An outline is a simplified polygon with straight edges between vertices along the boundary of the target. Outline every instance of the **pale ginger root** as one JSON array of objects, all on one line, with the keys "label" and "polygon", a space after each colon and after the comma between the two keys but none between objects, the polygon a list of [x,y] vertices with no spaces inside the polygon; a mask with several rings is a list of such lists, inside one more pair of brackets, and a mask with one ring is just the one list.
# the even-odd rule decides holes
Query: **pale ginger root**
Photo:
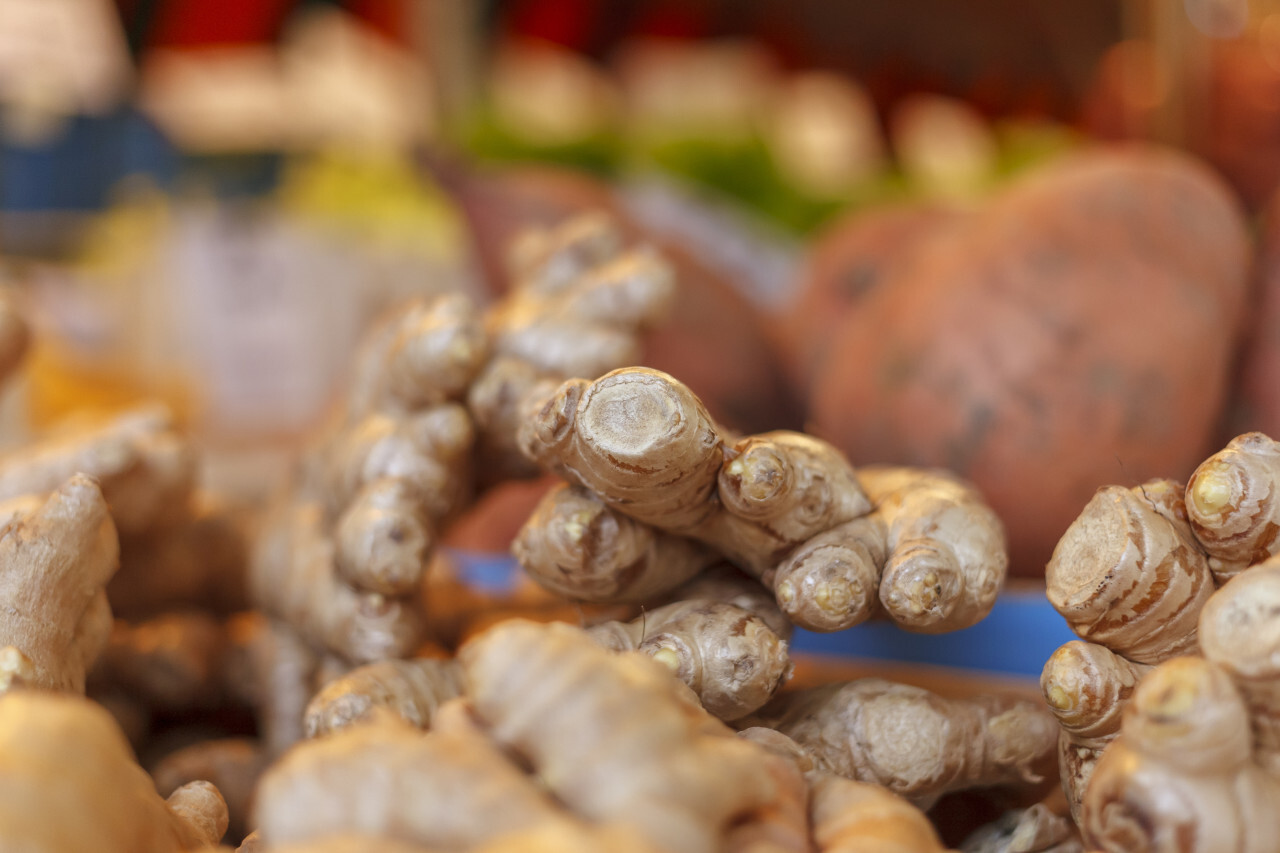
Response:
[{"label": "pale ginger root", "polygon": [[701,709],[665,667],[642,655],[610,653],[573,626],[509,620],[468,641],[459,651],[467,694],[477,717],[499,743],[528,759],[548,789],[574,812],[588,820],[617,822],[670,853],[696,853],[720,849],[720,837],[733,819],[770,800],[774,793],[758,748],[741,740]]},{"label": "pale ginger root", "polygon": [[1228,673],[1202,658],[1182,657],[1163,663],[1144,678],[1125,709],[1121,733],[1099,760],[1084,797],[1082,831],[1088,848],[1103,851],[1201,853],[1224,851],[1259,853],[1280,849],[1280,782],[1252,760],[1249,714]]},{"label": "pale ginger root", "polygon": [[1132,662],[1095,643],[1071,641],[1057,649],[1046,664],[1041,674],[1041,686],[1049,709],[1057,718],[1062,729],[1059,739],[1059,765],[1063,788],[1073,817],[1079,822],[1081,801],[1094,768],[1106,747],[1119,733],[1124,706],[1140,680],[1153,666]]},{"label": "pale ginger root", "polygon": [[337,521],[335,529],[335,567],[340,578],[355,589],[391,596],[406,596],[418,589],[435,537],[432,523],[415,498],[413,487],[404,479],[385,478],[372,481],[362,487]]},{"label": "pale ginger root", "polygon": [[787,644],[758,615],[727,602],[693,599],[658,607],[629,622],[609,621],[588,628],[586,632],[607,648],[617,651],[639,651],[662,663],[693,690],[708,713],[730,722],[757,710],[773,696],[793,670]]},{"label": "pale ginger root", "polygon": [[877,784],[857,781],[828,773],[814,773],[811,780],[811,816],[814,839],[819,853],[945,853],[946,849],[939,839],[935,829],[921,810],[906,799]]},{"label": "pale ginger root", "polygon": [[112,615],[104,589],[118,565],[118,539],[106,502],[96,482],[86,475],[73,476],[44,499],[0,529],[0,603],[4,606],[5,618],[0,620],[0,648],[13,647],[2,654],[6,682],[25,686],[83,693],[86,674],[106,644],[112,628]]},{"label": "pale ginger root", "polygon": [[1236,576],[1225,584],[1208,600],[1200,614],[1199,631],[1201,650],[1205,657],[1228,673],[1248,705],[1254,738],[1254,760],[1275,777],[1280,778],[1280,621],[1275,617],[1280,610],[1280,557],[1273,557]]},{"label": "pale ginger root", "polygon": [[1249,566],[1263,561],[1280,550],[1277,534],[1280,528],[1280,444],[1263,434],[1254,432],[1236,437],[1222,450],[1205,460],[1193,473],[1186,486],[1186,510],[1195,535],[1209,555],[1209,566],[1220,584]]},{"label": "pale ginger root", "polygon": [[974,625],[991,610],[1006,575],[1008,559],[1003,529],[993,510],[985,504],[973,486],[944,471],[894,467],[870,466],[859,469],[858,475],[875,507],[875,513],[886,527],[889,556],[879,582],[879,600],[894,622],[909,630],[931,633],[952,631]]},{"label": "pale ginger root", "polygon": [[[904,627],[915,630],[950,630],[971,624],[986,615],[1003,580],[1007,560],[1000,523],[969,486],[941,474],[901,471],[881,475],[883,511],[872,512],[872,502],[850,463],[829,444],[801,433],[775,432],[744,438],[731,446],[692,391],[667,374],[641,367],[616,370],[593,382],[569,379],[520,431],[521,449],[539,464],[597,495],[604,504],[642,523],[707,544],[772,588],[783,611],[796,624],[818,631],[843,630],[873,615],[881,598]],[[886,560],[892,569],[887,590],[881,577]],[[932,571],[936,584],[924,584]]]},{"label": "pale ginger root", "polygon": [[27,494],[43,494],[53,491],[74,474],[81,473],[95,477],[110,508],[114,523],[122,534],[141,533],[183,518],[187,512],[195,474],[195,459],[188,441],[175,432],[169,411],[154,405],[119,414],[104,423],[71,426],[46,439],[0,456],[0,500]]},{"label": "pale ginger root", "polygon": [[225,738],[199,742],[170,752],[149,768],[160,795],[166,796],[192,782],[201,780],[213,783],[226,802],[228,818],[227,838],[234,841],[243,838],[247,832],[251,805],[258,779],[267,767],[268,757],[260,742],[247,738]]},{"label": "pale ginger root", "polygon": [[612,509],[593,493],[581,487],[559,484],[545,495],[512,544],[512,553],[528,575],[547,589],[572,599],[596,602],[640,602],[673,589],[719,559],[713,551],[688,538],[664,532]]},{"label": "pale ginger root", "polygon": [[280,516],[266,523],[264,535],[257,542],[250,571],[250,598],[269,614],[283,620],[317,649],[326,649],[356,664],[387,658],[408,656],[426,638],[421,609],[413,597],[391,598],[376,592],[362,592],[341,581],[336,570],[336,545],[323,529],[324,510],[319,504],[302,502],[284,509]]},{"label": "pale ginger root", "polygon": [[1027,808],[1011,810],[994,822],[980,828],[965,838],[960,847],[960,853],[1083,853],[1084,849],[1077,830],[1070,820],[1057,814],[1040,802]]},{"label": "pale ginger root", "polygon": [[[449,850],[469,850],[504,834],[570,818],[511,759],[464,719],[449,723],[447,709],[441,710],[442,725],[425,733],[389,715],[297,745],[269,768],[259,782],[254,814],[264,847],[306,842],[344,833],[383,836]],[[466,716],[466,708],[457,704],[454,716]]]},{"label": "pale ginger root", "polygon": [[464,294],[448,294],[429,301],[417,301],[398,311],[370,335],[358,358],[347,406],[349,417],[357,417],[379,411],[395,413],[414,411],[461,399],[489,356],[489,342],[481,313]]},{"label": "pale ginger root", "polygon": [[328,683],[312,699],[305,710],[304,725],[307,737],[327,735],[357,723],[366,722],[379,710],[387,711],[418,728],[427,729],[441,706],[462,693],[460,671],[452,659],[421,658],[408,660],[384,660],[355,668],[342,677]]},{"label": "pale ginger root", "polygon": [[657,600],[656,604],[698,599],[719,601],[734,605],[756,615],[781,639],[789,641],[795,628],[779,607],[776,598],[763,584],[726,562],[720,561]]},{"label": "pale ginger root", "polygon": [[107,712],[84,698],[34,691],[14,691],[0,698],[0,833],[7,849],[51,853],[176,853],[218,844],[227,827],[227,807],[214,785],[195,781],[174,791],[167,800],[160,797],[147,773],[135,762],[130,747]]},{"label": "pale ginger root", "polygon": [[761,727],[750,727],[740,731],[739,736],[763,748],[766,771],[775,784],[777,793],[773,799],[742,818],[729,829],[724,847],[734,853],[813,853],[810,822],[810,785],[806,773],[812,769],[812,762],[807,753],[789,738],[772,729]]},{"label": "pale ginger root", "polygon": [[462,506],[469,496],[471,486],[470,457],[474,439],[472,423],[465,409],[456,403],[446,403],[423,410],[400,415],[370,414],[341,432],[316,463],[322,468],[320,488],[333,516],[339,516],[367,484],[382,479],[404,479],[427,517],[438,520],[446,517]]},{"label": "pale ginger root", "polygon": [[985,695],[959,699],[943,698],[924,689],[874,678],[866,678],[782,694],[745,723],[772,727],[792,738],[811,755],[816,769],[856,780],[880,784],[925,809],[946,793],[971,788],[1009,786],[1038,789],[1055,768],[1058,727],[1053,717],[1037,704],[1012,697]]},{"label": "pale ginger root", "polygon": [[1099,490],[1060,540],[1046,569],[1047,598],[1080,638],[1103,645],[1132,661],[1153,664],[1197,650],[1196,622],[1201,608],[1215,589],[1208,562],[1188,523],[1180,484],[1159,479],[1131,489],[1110,485]]}]

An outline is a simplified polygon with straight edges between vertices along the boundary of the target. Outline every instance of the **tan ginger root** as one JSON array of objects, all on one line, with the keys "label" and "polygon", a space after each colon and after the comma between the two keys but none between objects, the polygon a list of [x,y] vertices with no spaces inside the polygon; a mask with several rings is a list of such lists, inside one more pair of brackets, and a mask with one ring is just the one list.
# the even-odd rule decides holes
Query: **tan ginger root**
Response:
[{"label": "tan ginger root", "polygon": [[119,563],[117,534],[98,484],[89,476],[75,475],[27,513],[21,514],[0,530],[0,599],[6,615],[0,621],[0,648],[13,647],[0,656],[0,668],[9,684],[83,693],[86,673],[108,641],[113,618],[104,588]]},{"label": "tan ginger root", "polygon": [[462,399],[489,355],[489,342],[481,313],[464,294],[449,294],[427,302],[415,302],[396,313],[372,333],[359,356],[347,404],[349,416],[355,418],[379,411],[394,413],[415,411]]},{"label": "tan ginger root", "polygon": [[[618,369],[594,382],[568,380],[520,432],[521,447],[533,460],[597,495],[606,505],[643,523],[704,542],[772,587],[784,612],[793,622],[814,630],[836,631],[868,618],[875,609],[884,560],[894,566],[889,612],[912,630],[948,630],[972,624],[986,614],[1004,575],[1003,533],[997,521],[968,488],[945,477],[898,472],[885,491],[886,516],[871,514],[872,504],[851,465],[830,444],[800,433],[774,432],[742,439],[731,446],[692,391],[665,373],[642,368]],[[923,559],[940,583],[923,590],[911,566]],[[887,553],[890,520],[902,555]],[[940,603],[935,587],[941,586],[953,597]],[[916,520],[907,515],[922,508],[931,514]],[[946,570],[963,565],[964,572]]]},{"label": "tan ginger root", "polygon": [[199,742],[176,750],[164,756],[149,769],[157,789],[164,797],[192,782],[202,780],[213,784],[225,800],[228,814],[227,838],[234,842],[244,837],[247,831],[252,798],[259,778],[268,765],[268,756],[258,741],[247,738],[225,738]]},{"label": "tan ginger root", "polygon": [[594,377],[639,360],[641,332],[666,314],[676,291],[672,269],[657,253],[644,246],[627,249],[615,222],[593,213],[568,221],[553,229],[528,232],[517,241],[525,248],[513,247],[514,288],[486,317],[495,355],[468,391],[468,406],[477,424],[488,480],[534,473],[517,448],[516,438],[521,422],[540,407],[562,381],[575,376]]},{"label": "tan ginger root", "polygon": [[216,788],[207,782],[195,782],[179,788],[166,800],[158,796],[151,779],[134,759],[129,746],[107,711],[82,698],[35,691],[14,691],[0,698],[0,833],[6,849],[66,853],[176,853],[217,844],[227,828],[227,808]]},{"label": "tan ginger root", "polygon": [[739,736],[762,747],[766,771],[775,784],[777,796],[741,819],[730,828],[724,846],[735,853],[813,853],[810,828],[810,785],[805,773],[813,768],[811,759],[795,742],[775,730],[762,727],[750,727],[739,732]]},{"label": "tan ginger root", "polygon": [[993,510],[984,504],[975,488],[947,472],[899,467],[867,466],[857,473],[875,507],[875,513],[886,527],[889,556],[880,579],[878,598],[895,623],[912,630],[933,633],[950,631],[973,625],[989,612],[1004,581],[1008,560],[1003,529]]},{"label": "tan ginger root", "polygon": [[1280,849],[1280,783],[1251,759],[1250,724],[1245,704],[1226,672],[1202,658],[1180,657],[1160,665],[1141,682],[1125,710],[1121,733],[1099,760],[1084,798],[1082,831],[1089,849],[1130,853],[1149,851],[1262,853]]},{"label": "tan ginger root", "polygon": [[723,720],[736,720],[759,709],[775,694],[792,670],[787,644],[759,616],[727,602],[692,599],[658,607],[629,622],[609,621],[589,628],[586,632],[607,648],[617,651],[638,650],[663,664],[692,689],[708,712]]},{"label": "tan ginger root", "polygon": [[1149,665],[1134,663],[1097,644],[1072,640],[1057,649],[1046,664],[1041,674],[1041,687],[1050,710],[1057,717],[1062,729],[1059,739],[1059,765],[1064,791],[1074,819],[1080,820],[1080,805],[1090,777],[1104,749],[1119,733],[1123,708],[1142,677],[1153,668]]},{"label": "tan ginger root", "polygon": [[1180,484],[1161,479],[1131,489],[1115,486],[1101,488],[1061,538],[1046,568],[1046,592],[1050,602],[1080,638],[1101,644],[1132,661],[1151,664],[1196,651],[1196,623],[1201,608],[1215,589],[1207,560],[1188,523]]},{"label": "tan ginger root", "polygon": [[1192,475],[1186,486],[1186,510],[1195,535],[1209,555],[1209,565],[1220,584],[1249,566],[1263,561],[1280,550],[1280,493],[1280,444],[1258,432],[1237,436],[1226,447],[1203,462]]},{"label": "tan ginger root", "polygon": [[305,711],[304,725],[307,737],[315,737],[332,733],[359,722],[367,722],[380,708],[419,728],[427,729],[442,704],[462,694],[461,674],[453,659],[420,659],[379,661],[359,667],[324,686],[312,699]]},{"label": "tan ginger root", "polygon": [[772,727],[792,738],[811,755],[816,769],[856,780],[880,784],[925,809],[945,793],[971,788],[1013,785],[1036,789],[1055,768],[1058,727],[1051,715],[1036,703],[1004,696],[987,695],[961,699],[947,699],[920,688],[872,677],[783,694],[745,722]]},{"label": "tan ginger root", "polygon": [[610,653],[573,626],[510,620],[470,640],[459,651],[468,696],[477,717],[499,743],[527,758],[555,797],[588,821],[616,821],[670,853],[696,853],[721,849],[719,839],[731,820],[770,800],[776,791],[763,770],[759,748],[739,739],[680,692],[686,689],[661,665],[644,656]]},{"label": "tan ginger root", "polygon": [[[268,769],[259,782],[254,814],[265,849],[344,833],[383,836],[449,850],[467,850],[507,833],[568,819],[556,803],[480,732],[462,720],[450,724],[443,709],[441,727],[425,733],[389,715],[296,746]],[[456,706],[457,715],[466,715],[465,707]]]},{"label": "tan ginger root", "polygon": [[53,491],[74,474],[83,473],[95,477],[112,512],[113,521],[122,534],[144,532],[185,517],[193,484],[195,469],[193,453],[187,441],[174,431],[171,415],[161,407],[145,407],[118,415],[103,423],[70,426],[37,444],[25,446],[0,456],[0,500],[27,494],[43,494]]},{"label": "tan ginger root", "polygon": [[1228,673],[1249,707],[1254,740],[1254,760],[1275,777],[1280,778],[1280,623],[1275,616],[1280,610],[1280,557],[1273,557],[1232,578],[1211,597],[1200,614],[1199,631],[1202,654]]},{"label": "tan ginger root", "polygon": [[323,507],[314,503],[302,503],[285,509],[282,517],[268,522],[256,547],[250,572],[251,596],[266,612],[286,622],[316,648],[332,650],[354,664],[410,655],[426,636],[421,612],[414,598],[390,598],[375,592],[362,592],[343,582],[337,574],[334,542],[323,531]]},{"label": "tan ginger root", "polygon": [[512,552],[527,574],[547,589],[572,599],[596,602],[625,602],[642,601],[668,591],[699,573],[719,558],[712,550],[685,537],[667,533],[612,509],[593,493],[581,487],[559,484],[545,495],[512,544]]},{"label": "tan ginger root", "polygon": [[811,784],[811,816],[814,837],[819,853],[945,853],[946,849],[926,815],[906,799],[878,785],[849,779],[827,773],[814,774]]}]

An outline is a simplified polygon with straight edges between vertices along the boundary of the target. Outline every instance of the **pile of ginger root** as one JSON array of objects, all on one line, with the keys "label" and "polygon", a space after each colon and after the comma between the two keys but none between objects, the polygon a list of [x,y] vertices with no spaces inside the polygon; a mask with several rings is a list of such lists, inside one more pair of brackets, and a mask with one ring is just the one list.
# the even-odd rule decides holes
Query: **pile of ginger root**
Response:
[{"label": "pile of ginger root", "polygon": [[1061,784],[1087,844],[1104,851],[1259,851],[1280,849],[1280,671],[1280,453],[1280,442],[1257,432],[1240,435],[1200,464],[1185,483],[1161,479],[1130,488],[1102,487],[1061,539],[1046,572],[1047,596],[1080,638],[1060,647],[1044,666],[1041,683],[1047,704],[1059,720]]},{"label": "pile of ginger root", "polygon": [[[716,422],[678,378],[636,365],[640,336],[678,302],[678,284],[661,256],[594,214],[524,235],[511,250],[516,289],[484,310],[456,293],[396,310],[368,335],[342,404],[303,450],[296,475],[268,505],[243,505],[200,484],[198,449],[162,411],[146,408],[74,425],[0,458],[0,555],[0,627],[0,740],[15,745],[0,756],[0,835],[23,851],[578,851],[926,851],[947,849],[926,811],[956,792],[991,789],[1002,804],[1033,805],[1055,784],[1058,724],[1040,704],[1018,695],[947,696],[878,678],[796,686],[789,644],[794,627],[836,632],[875,618],[929,634],[957,630],[984,618],[1003,583],[1007,561],[1001,524],[971,485],[943,471],[852,465],[829,445],[801,432],[742,435]],[[511,481],[542,475],[550,485],[512,544],[521,572],[501,591],[474,587],[443,542],[483,496]],[[1035,805],[964,849],[1068,853],[1078,847],[1062,817]]]}]

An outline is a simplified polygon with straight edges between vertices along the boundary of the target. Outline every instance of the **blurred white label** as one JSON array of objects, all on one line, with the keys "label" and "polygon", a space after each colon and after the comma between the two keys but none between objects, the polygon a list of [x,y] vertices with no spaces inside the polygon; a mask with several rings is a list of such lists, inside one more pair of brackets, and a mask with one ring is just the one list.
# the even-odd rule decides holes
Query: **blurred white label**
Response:
[{"label": "blurred white label", "polygon": [[358,261],[350,250],[277,215],[221,209],[185,213],[178,220],[174,244],[176,307],[194,372],[202,384],[206,408],[201,419],[216,429],[234,433],[289,432],[310,427],[323,412],[348,365],[366,319],[362,304]]}]

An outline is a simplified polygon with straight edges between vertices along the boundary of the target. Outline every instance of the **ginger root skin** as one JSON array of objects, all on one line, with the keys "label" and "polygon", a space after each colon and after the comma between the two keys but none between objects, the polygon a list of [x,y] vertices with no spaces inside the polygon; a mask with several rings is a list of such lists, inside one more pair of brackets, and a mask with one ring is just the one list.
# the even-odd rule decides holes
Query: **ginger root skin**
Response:
[{"label": "ginger root skin", "polygon": [[970,627],[990,612],[1007,573],[1008,561],[1004,528],[992,509],[984,503],[974,486],[944,471],[882,466],[863,466],[858,474],[886,530],[888,555],[879,584],[879,600],[892,621],[907,630],[925,633],[942,633]]},{"label": "ginger root skin", "polygon": [[444,703],[462,694],[460,671],[453,659],[423,659],[379,661],[356,668],[327,684],[312,698],[305,711],[304,726],[308,738],[323,736],[372,719],[379,710],[387,711],[417,728],[429,730],[433,718]]},{"label": "ginger root skin", "polygon": [[194,782],[178,788],[167,800],[158,795],[151,779],[134,759],[131,748],[108,712],[82,697],[26,690],[0,696],[0,826],[8,849],[42,851],[94,851],[98,853],[178,853],[218,843],[227,829],[227,807],[216,787],[206,782]]},{"label": "ginger root skin", "polygon": [[605,647],[618,651],[637,650],[668,666],[680,680],[691,687],[707,711],[721,720],[732,721],[758,710],[775,694],[793,670],[787,644],[758,615],[726,602],[696,599],[677,602],[650,610],[631,622],[607,621],[586,630]]},{"label": "ginger root skin", "polygon": [[7,614],[0,622],[0,647],[14,647],[6,656],[9,681],[28,686],[83,694],[87,672],[108,642],[113,620],[104,587],[119,566],[118,538],[109,510],[95,479],[76,474],[46,498],[0,530],[0,600]]},{"label": "ginger root skin", "polygon": [[1079,822],[1082,799],[1093,770],[1103,751],[1119,732],[1124,707],[1141,678],[1154,667],[1147,665],[1134,663],[1097,644],[1071,640],[1056,650],[1042,670],[1041,687],[1050,710],[1057,718],[1062,728],[1059,740],[1059,763],[1064,790],[1073,818]]},{"label": "ginger root skin", "polygon": [[877,784],[852,780],[831,773],[813,773],[811,777],[811,817],[814,837],[819,853],[947,853],[925,813],[906,799]]},{"label": "ginger root skin", "polygon": [[1061,538],[1046,569],[1046,595],[1078,637],[1102,645],[1135,662],[1153,664],[1197,650],[1196,619],[1215,587],[1206,556],[1187,522],[1181,484],[1162,479],[1129,489],[1111,485],[1100,489]]},{"label": "ginger root skin", "polygon": [[[489,739],[464,720],[450,724],[442,708],[443,725],[426,733],[388,714],[368,724],[346,728],[325,737],[302,742],[274,763],[260,780],[253,810],[264,847],[316,841],[343,833],[385,836],[430,847],[470,849],[502,835],[567,818],[559,806]],[[467,711],[458,705],[456,713],[465,717]]]},{"label": "ginger root skin", "polygon": [[195,456],[189,443],[175,432],[172,415],[165,408],[151,405],[119,414],[107,421],[69,425],[44,440],[0,455],[0,500],[28,494],[48,494],[77,473],[94,477],[111,509],[113,522],[122,534],[141,534],[181,519],[187,516],[195,475]]},{"label": "ginger root skin", "polygon": [[1263,434],[1255,432],[1236,437],[1222,450],[1206,459],[1193,473],[1186,486],[1186,511],[1195,535],[1209,555],[1209,565],[1218,583],[1222,584],[1251,565],[1265,561],[1280,550],[1277,534],[1280,529],[1280,444]]},{"label": "ginger root skin", "polygon": [[691,579],[719,558],[713,551],[687,538],[667,533],[614,510],[588,490],[567,484],[556,485],[544,496],[513,542],[512,553],[528,575],[546,589],[571,599],[594,602],[620,603],[645,601]]},{"label": "ginger root skin", "polygon": [[720,838],[731,820],[772,799],[774,791],[757,748],[736,738],[731,731],[698,707],[694,698],[682,699],[683,686],[666,667],[642,655],[609,653],[578,628],[558,623],[544,625],[510,619],[471,639],[459,651],[467,692],[476,715],[499,743],[527,758],[556,797],[589,821],[617,822],[671,853],[709,853],[720,849]]},{"label": "ginger root skin", "polygon": [[1254,759],[1275,777],[1280,778],[1280,630],[1275,615],[1280,606],[1280,557],[1276,555],[1237,574],[1210,597],[1200,614],[1199,627],[1200,645],[1204,657],[1228,673],[1248,705],[1254,740]]},{"label": "ginger root skin", "polygon": [[1108,853],[1158,851],[1196,853],[1227,850],[1254,853],[1280,849],[1280,814],[1274,806],[1280,799],[1280,783],[1252,760],[1249,718],[1245,704],[1226,672],[1203,658],[1179,657],[1161,664],[1141,682],[1126,708],[1120,734],[1099,760],[1084,796],[1082,828],[1086,845]]},{"label": "ginger root skin", "polygon": [[303,502],[285,508],[264,524],[264,532],[256,544],[250,572],[250,598],[267,613],[286,622],[317,649],[327,649],[353,663],[408,656],[426,637],[422,614],[414,599],[389,598],[377,593],[363,593],[342,582],[337,574],[335,542],[323,532],[324,509],[320,504]]},{"label": "ginger root skin", "polygon": [[968,788],[1015,786],[1036,792],[1056,770],[1058,724],[1039,704],[1011,697],[989,695],[950,699],[920,688],[872,677],[785,693],[740,724],[770,726],[792,738],[811,755],[815,769],[852,779],[879,784],[922,808],[928,808],[943,794]]}]

